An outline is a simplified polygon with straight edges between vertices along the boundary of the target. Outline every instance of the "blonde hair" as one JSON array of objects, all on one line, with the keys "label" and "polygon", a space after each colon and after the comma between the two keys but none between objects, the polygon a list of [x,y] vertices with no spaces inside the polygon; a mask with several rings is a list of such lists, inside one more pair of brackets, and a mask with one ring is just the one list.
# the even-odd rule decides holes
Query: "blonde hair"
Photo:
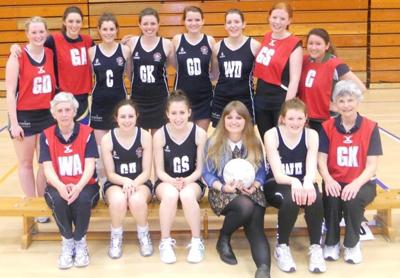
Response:
[{"label": "blonde hair", "polygon": [[246,106],[241,101],[231,101],[225,108],[222,113],[221,117],[217,126],[209,140],[209,147],[205,158],[210,160],[220,174],[222,171],[223,163],[221,163],[221,159],[226,152],[230,152],[228,141],[228,132],[225,128],[225,119],[232,111],[236,111],[241,117],[245,119],[245,125],[242,134],[242,143],[245,148],[247,157],[246,158],[255,168],[259,168],[263,161],[263,154],[260,141],[256,135],[250,114]]},{"label": "blonde hair", "polygon": [[28,32],[31,23],[43,23],[47,32],[48,29],[46,20],[42,17],[38,16],[33,16],[25,21],[24,28],[25,28],[25,32]]}]

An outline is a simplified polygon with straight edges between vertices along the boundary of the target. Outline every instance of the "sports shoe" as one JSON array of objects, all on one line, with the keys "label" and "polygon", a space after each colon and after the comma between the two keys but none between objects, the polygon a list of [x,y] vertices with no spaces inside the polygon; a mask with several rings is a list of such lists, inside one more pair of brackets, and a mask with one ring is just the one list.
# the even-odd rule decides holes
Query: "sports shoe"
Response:
[{"label": "sports shoe", "polygon": [[171,264],[176,262],[176,256],[174,250],[175,245],[176,241],[173,239],[169,237],[170,238],[162,239],[159,246],[160,256],[161,261],[167,264]]},{"label": "sports shoe", "polygon": [[309,263],[309,271],[315,273],[321,273],[326,271],[326,264],[323,256],[323,252],[321,246],[318,244],[314,244],[309,247],[309,256],[310,254]]},{"label": "sports shoe", "polygon": [[145,257],[147,256],[151,256],[153,253],[153,247],[149,231],[145,231],[147,232],[138,232],[138,237],[140,248],[140,254]]},{"label": "sports shoe", "polygon": [[77,241],[75,241],[75,252],[76,252],[75,256],[74,265],[77,267],[84,267],[88,265],[90,261],[89,256],[86,239],[86,236],[84,236],[81,240]]},{"label": "sports shoe", "polygon": [[187,258],[187,261],[190,263],[198,263],[202,261],[204,257],[205,249],[202,239],[198,238],[192,238],[191,243],[186,247],[190,249],[189,250]]},{"label": "sports shoe", "polygon": [[121,257],[122,255],[122,248],[123,234],[119,234],[111,233],[111,237],[110,242],[108,253],[109,257],[113,259],[117,259]]},{"label": "sports shoe", "polygon": [[292,257],[289,246],[285,244],[278,244],[275,249],[274,256],[276,258],[278,266],[282,271],[287,272],[292,272],[296,271],[296,265]]},{"label": "sports shoe", "polygon": [[338,260],[340,253],[340,245],[338,242],[337,244],[332,246],[326,245],[324,247],[323,251],[325,260],[331,261],[335,261]]},{"label": "sports shoe", "polygon": [[61,251],[61,252],[58,259],[58,267],[61,269],[67,269],[72,267],[74,263],[73,259],[74,253],[74,241],[71,237],[71,239],[67,239],[63,237],[62,236]]},{"label": "sports shoe", "polygon": [[35,222],[38,223],[45,224],[43,223],[48,223],[50,222],[50,218],[48,217],[35,217]]},{"label": "sports shoe", "polygon": [[349,248],[345,247],[344,250],[344,260],[348,263],[354,264],[358,264],[362,262],[362,255],[361,251],[360,242],[358,242],[353,248]]}]

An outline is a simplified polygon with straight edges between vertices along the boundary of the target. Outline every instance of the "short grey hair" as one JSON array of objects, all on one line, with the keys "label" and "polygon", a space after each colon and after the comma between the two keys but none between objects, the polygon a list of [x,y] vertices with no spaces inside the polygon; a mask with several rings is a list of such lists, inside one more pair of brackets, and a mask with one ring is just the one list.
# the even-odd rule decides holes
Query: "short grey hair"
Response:
[{"label": "short grey hair", "polygon": [[340,97],[346,96],[350,96],[355,98],[358,102],[361,102],[363,98],[363,94],[361,89],[359,87],[354,81],[350,80],[342,80],[336,83],[333,93],[332,98],[334,102]]},{"label": "short grey hair", "polygon": [[51,113],[54,113],[55,112],[55,108],[59,103],[63,103],[65,102],[70,103],[74,110],[75,114],[74,116],[76,115],[79,105],[78,101],[77,101],[73,95],[73,94],[66,92],[58,92],[50,103],[51,109],[50,107]]}]

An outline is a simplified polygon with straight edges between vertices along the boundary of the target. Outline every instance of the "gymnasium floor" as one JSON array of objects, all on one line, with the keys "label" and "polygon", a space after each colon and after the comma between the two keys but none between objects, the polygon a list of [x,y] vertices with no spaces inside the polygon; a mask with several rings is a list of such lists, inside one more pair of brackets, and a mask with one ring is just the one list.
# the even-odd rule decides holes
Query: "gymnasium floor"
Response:
[{"label": "gymnasium floor", "polygon": [[[87,268],[81,269],[72,268],[66,271],[57,270],[56,265],[60,247],[59,242],[34,242],[29,249],[23,251],[20,247],[20,238],[22,223],[21,218],[7,217],[0,217],[0,277],[26,277],[35,275],[37,277],[94,277],[110,277],[114,275],[120,277],[225,277],[253,277],[256,269],[251,258],[248,244],[242,232],[234,234],[232,244],[240,264],[233,266],[226,265],[219,260],[215,247],[217,232],[211,232],[209,238],[206,242],[206,253],[205,260],[201,263],[196,265],[188,264],[185,260],[187,252],[185,248],[189,241],[190,234],[176,234],[177,244],[176,250],[178,262],[172,265],[166,265],[160,262],[157,246],[159,241],[158,224],[156,219],[150,220],[155,250],[154,256],[144,258],[139,255],[136,241],[128,240],[124,242],[124,254],[120,260],[110,260],[107,255],[108,241],[89,241],[89,249],[91,256],[91,263]],[[360,112],[379,123],[384,150],[384,155],[379,162],[378,178],[385,184],[393,188],[400,188],[400,179],[397,172],[398,162],[397,157],[400,153],[400,89],[375,89],[365,94],[365,99],[360,108]],[[378,235],[375,240],[362,242],[364,260],[361,265],[350,265],[340,260],[336,262],[327,262],[328,271],[322,276],[329,277],[351,276],[355,277],[398,277],[398,271],[400,248],[400,211],[394,211],[394,223],[398,229],[396,243],[389,243],[382,237]],[[16,159],[11,141],[6,130],[2,130],[0,134],[0,195],[22,195],[16,172]],[[297,265],[297,273],[287,274],[280,271],[273,260],[272,265],[272,277],[316,277],[307,271],[308,257],[307,253],[308,241],[306,237],[293,237],[291,244],[292,253]],[[5,100],[3,97],[0,101],[0,129],[6,125],[7,121]],[[107,229],[109,222],[105,219],[97,219],[91,223],[91,229]],[[276,227],[276,216],[267,216],[266,221],[266,227]],[[219,227],[221,220],[215,217],[210,218],[210,227]],[[132,219],[127,218],[125,225],[127,230],[131,230],[135,226]],[[40,226],[40,228],[52,230],[56,229],[54,222]],[[176,226],[187,228],[182,217],[178,217]],[[270,245],[274,246],[276,241],[273,237],[269,237]],[[304,225],[304,220],[299,218],[297,225]],[[372,212],[368,212],[367,218],[372,219]]]}]

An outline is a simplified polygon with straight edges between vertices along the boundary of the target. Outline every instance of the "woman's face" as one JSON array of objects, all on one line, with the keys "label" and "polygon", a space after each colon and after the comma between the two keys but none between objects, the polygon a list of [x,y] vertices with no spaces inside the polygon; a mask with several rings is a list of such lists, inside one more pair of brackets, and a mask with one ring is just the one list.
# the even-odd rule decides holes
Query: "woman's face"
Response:
[{"label": "woman's face", "polygon": [[241,16],[237,13],[230,13],[226,15],[226,17],[225,28],[228,33],[229,37],[237,37],[241,36],[244,28],[245,28],[245,24],[242,20]]},{"label": "woman's face", "polygon": [[123,130],[128,131],[136,127],[137,118],[137,114],[134,108],[130,105],[122,105],[118,110],[116,120],[119,128]]},{"label": "woman's face", "polygon": [[281,123],[291,132],[296,134],[302,132],[302,131],[305,126],[307,119],[306,115],[305,115],[304,111],[296,109],[288,109],[286,113],[286,115],[281,117]]},{"label": "woman's face", "polygon": [[141,20],[139,26],[144,36],[149,36],[149,37],[153,36],[157,36],[157,33],[159,29],[159,24],[156,17],[152,15],[146,15],[141,18]]},{"label": "woman's face", "polygon": [[190,117],[191,113],[191,111],[187,105],[184,101],[174,101],[170,103],[166,113],[169,121],[172,126],[173,127],[177,129],[185,128],[186,127]]},{"label": "woman's face", "polygon": [[104,43],[109,43],[114,42],[114,41],[117,36],[117,31],[118,31],[114,22],[112,21],[103,21],[99,29],[99,33],[101,38]]},{"label": "woman's face", "polygon": [[186,17],[184,21],[184,24],[188,33],[200,33],[201,31],[202,26],[204,25],[204,21],[200,13],[198,12],[189,11],[186,13]]},{"label": "woman's face", "polygon": [[65,19],[63,23],[65,26],[66,30],[66,34],[68,37],[73,39],[78,37],[83,24],[81,15],[78,13],[69,13]]},{"label": "woman's face", "polygon": [[53,110],[53,116],[57,122],[60,128],[61,127],[70,127],[74,120],[75,112],[75,110],[71,102],[61,102],[57,104]]},{"label": "woman's face", "polygon": [[44,23],[40,22],[31,22],[29,25],[26,35],[29,41],[29,43],[35,46],[43,46],[46,40],[48,34]]},{"label": "woman's face", "polygon": [[286,10],[282,9],[274,9],[271,13],[269,17],[269,24],[271,29],[273,33],[280,34],[284,33],[290,23],[290,20],[289,15]]},{"label": "woman's face", "polygon": [[241,115],[236,112],[236,110],[232,110],[229,114],[226,115],[224,119],[225,127],[226,131],[230,134],[236,134],[240,133],[240,134],[244,131],[245,125],[245,120]]},{"label": "woman's face", "polygon": [[328,50],[330,45],[325,43],[325,42],[323,38],[317,35],[311,34],[313,35],[310,35],[307,41],[307,50],[311,58],[312,58],[318,61],[321,61],[325,55],[326,51]]},{"label": "woman's face", "polygon": [[359,102],[354,96],[348,95],[343,95],[345,96],[338,97],[334,102],[338,111],[341,115],[343,117],[353,117],[357,115]]}]

